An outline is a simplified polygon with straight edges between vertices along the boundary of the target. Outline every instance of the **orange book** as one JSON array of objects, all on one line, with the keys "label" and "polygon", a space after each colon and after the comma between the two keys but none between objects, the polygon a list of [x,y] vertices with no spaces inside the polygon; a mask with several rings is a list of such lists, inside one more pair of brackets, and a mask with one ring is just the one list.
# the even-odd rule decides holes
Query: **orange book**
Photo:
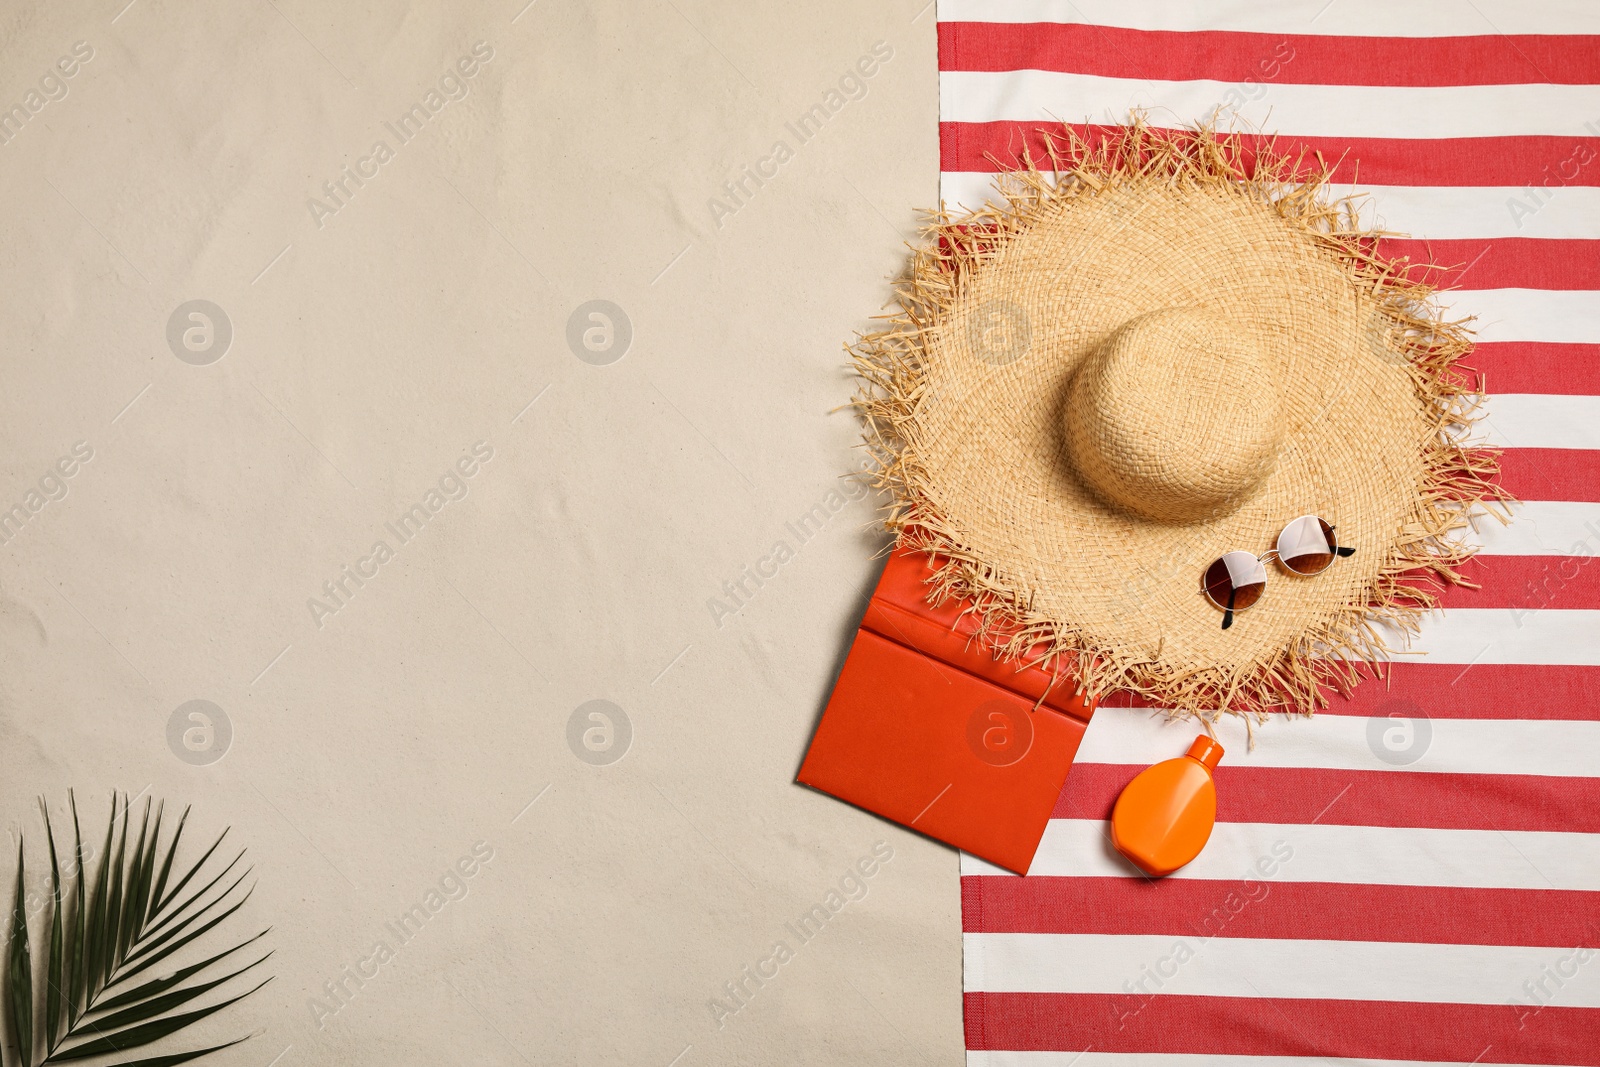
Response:
[{"label": "orange book", "polygon": [[888,561],[796,780],[1020,874],[1027,872],[1094,708],[1074,680],[1041,667],[999,661],[972,636],[978,624],[959,601],[931,607],[925,602],[928,555],[897,549]]}]

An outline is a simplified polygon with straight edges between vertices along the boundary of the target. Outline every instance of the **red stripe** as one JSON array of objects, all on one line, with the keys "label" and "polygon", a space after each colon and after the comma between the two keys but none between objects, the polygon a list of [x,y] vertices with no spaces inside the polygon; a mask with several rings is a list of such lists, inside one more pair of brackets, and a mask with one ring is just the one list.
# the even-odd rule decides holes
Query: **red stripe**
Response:
[{"label": "red stripe", "polygon": [[1447,269],[1436,276],[1435,283],[1463,289],[1522,288],[1556,290],[1600,290],[1600,240],[1503,238],[1492,240],[1387,240],[1380,245],[1383,253],[1392,258],[1408,257],[1413,264],[1433,264]]},{"label": "red stripe", "polygon": [[[1218,821],[1302,825],[1308,824],[1455,829],[1600,833],[1600,777],[1582,777],[1231,766],[1225,762],[1215,770]],[[1071,770],[1051,816],[1060,819],[1108,820],[1119,793],[1143,767],[1120,764],[1077,763]]]},{"label": "red stripe", "polygon": [[1089,1048],[1101,1053],[1183,1053],[1222,1056],[1278,1055],[1600,1066],[1600,1009],[1549,1007],[1535,1013],[1507,1005],[1159,995],[967,992],[964,996],[968,1049],[1080,1051]]},{"label": "red stripe", "polygon": [[1478,590],[1456,585],[1448,587],[1440,593],[1440,605],[1446,608],[1494,608],[1530,611],[1549,609],[1600,609],[1600,566],[1595,566],[1595,556],[1600,553],[1600,533],[1577,544],[1559,547],[1581,547],[1591,554],[1567,556],[1476,556],[1459,569],[1463,577],[1479,585]]},{"label": "red stripe", "polygon": [[[1346,696],[1330,692],[1328,706],[1317,714],[1372,716],[1394,712],[1448,719],[1462,718],[1595,721],[1600,718],[1600,703],[1593,695],[1600,690],[1600,667],[1579,665],[1461,664],[1403,661],[1387,666],[1384,677],[1367,677]],[[1105,709],[1151,706],[1125,692],[1111,694],[1101,702]]]},{"label": "red stripe", "polygon": [[1471,718],[1593,721],[1600,718],[1600,704],[1593,695],[1600,690],[1600,667],[1567,665],[1403,663],[1390,666],[1387,679],[1370,679],[1355,688],[1348,698],[1333,696],[1324,714],[1371,716],[1418,709],[1432,718]]},{"label": "red stripe", "polygon": [[1483,342],[1478,344],[1462,365],[1482,374],[1484,388],[1490,392],[1503,394],[1530,393],[1573,395],[1600,395],[1600,344],[1563,344],[1528,342]]},{"label": "red stripe", "polygon": [[1250,879],[1238,881],[1096,877],[966,876],[962,879],[963,931],[974,933],[1024,933],[1177,936],[1523,946],[1575,947],[1600,945],[1600,892],[1283,882],[1253,872]]},{"label": "red stripe", "polygon": [[[1523,186],[1533,184],[1600,186],[1600,137],[1522,136],[1422,139],[1303,137],[1238,134],[1248,154],[1265,141],[1274,141],[1279,152],[1295,156],[1304,148],[1313,162],[1318,153],[1330,165],[1341,161],[1336,174],[1343,184],[1359,179],[1365,185],[1474,186]],[[998,121],[982,123],[940,122],[942,171],[996,172],[1003,166],[1016,166],[1025,146],[1037,162],[1048,158],[1043,132],[1060,128],[1033,122]],[[1073,125],[1079,134],[1098,135],[1115,127]],[[1000,160],[1000,165],[987,159],[990,154]]]},{"label": "red stripe", "polygon": [[1241,102],[1260,96],[1261,86],[1270,83],[1396,86],[1436,86],[1534,83],[1585,84],[1600,82],[1600,37],[1573,35],[1472,36],[1420,38],[1290,35],[1224,31],[1159,31],[1059,23],[1009,24],[948,22],[938,24],[940,70],[958,71],[1053,70],[1108,77],[1181,81],[1201,79],[1240,83]]},{"label": "red stripe", "polygon": [[1522,500],[1595,502],[1600,500],[1600,450],[1515,448],[1505,450],[1500,457],[1500,484],[1515,497]]}]

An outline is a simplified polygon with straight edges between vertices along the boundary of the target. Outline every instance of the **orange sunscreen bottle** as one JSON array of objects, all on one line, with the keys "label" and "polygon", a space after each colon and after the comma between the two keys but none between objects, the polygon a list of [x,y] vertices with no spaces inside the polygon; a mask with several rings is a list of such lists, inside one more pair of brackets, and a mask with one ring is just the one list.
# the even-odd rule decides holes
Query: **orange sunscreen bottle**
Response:
[{"label": "orange sunscreen bottle", "polygon": [[1185,756],[1163,761],[1140,772],[1122,791],[1112,813],[1112,839],[1116,848],[1130,861],[1151,876],[1166,876],[1193,860],[1205,846],[1213,828],[1216,812],[1216,794],[1211,772],[1223,755],[1222,747],[1205,734],[1196,738]]}]

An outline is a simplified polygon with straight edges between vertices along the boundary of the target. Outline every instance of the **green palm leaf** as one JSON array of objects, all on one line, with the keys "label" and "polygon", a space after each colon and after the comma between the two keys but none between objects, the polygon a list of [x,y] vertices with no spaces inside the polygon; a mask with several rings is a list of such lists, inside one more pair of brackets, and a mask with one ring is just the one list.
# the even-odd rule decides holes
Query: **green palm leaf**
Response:
[{"label": "green palm leaf", "polygon": [[52,1044],[58,1039],[60,1022],[66,1015],[64,1008],[66,984],[63,973],[63,930],[60,869],[52,829],[49,822],[48,809],[41,799],[41,808],[45,815],[45,819],[51,866],[53,908],[51,918],[51,931],[46,991],[47,1017],[45,1036],[46,1044]]},{"label": "green palm leaf", "polygon": [[12,923],[8,972],[12,979],[9,990],[15,1041],[24,1059],[31,1059],[34,1047],[32,1025],[33,1002],[32,973],[25,902],[25,886],[23,844],[19,834],[17,872]]},{"label": "green palm leaf", "polygon": [[[22,1067],[40,1067],[142,1048],[228,1007],[262,987],[270,978],[229,997],[227,985],[267,961],[271,951],[242,964],[217,965],[265,935],[266,929],[168,974],[135,978],[214,930],[243,906],[254,886],[241,887],[252,868],[229,879],[245,853],[241,852],[225,865],[211,862],[227,830],[173,881],[178,848],[189,811],[186,807],[165,843],[161,842],[164,806],[146,801],[137,827],[133,826],[130,799],[114,792],[102,850],[96,864],[86,864],[75,798],[69,790],[75,866],[63,872],[47,805],[42,803],[50,863],[49,946],[40,977],[30,950],[23,847],[19,841],[9,949],[1,963],[12,1036]],[[107,1067],[174,1067],[246,1040],[239,1038],[217,1045],[120,1061]]]},{"label": "green palm leaf", "polygon": [[150,980],[119,995],[104,1000],[96,1006],[96,1010],[109,1011],[152,996],[180,984],[189,977],[201,971],[213,963],[243,948],[257,940],[268,932],[264,930],[248,940],[162,978]]},{"label": "green palm leaf", "polygon": [[[86,997],[87,971],[80,957],[81,947],[86,944],[85,926],[87,913],[85,898],[85,862],[74,793],[69,789],[68,797],[73,819],[76,876],[72,879],[74,905],[66,958],[70,961],[71,977],[67,985],[68,1025],[76,1024]],[[48,825],[48,807],[44,811]]]}]

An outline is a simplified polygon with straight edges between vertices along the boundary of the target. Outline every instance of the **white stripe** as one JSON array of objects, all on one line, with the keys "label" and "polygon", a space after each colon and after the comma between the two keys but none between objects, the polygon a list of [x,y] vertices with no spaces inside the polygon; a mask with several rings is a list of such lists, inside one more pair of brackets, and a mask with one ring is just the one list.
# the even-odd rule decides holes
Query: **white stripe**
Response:
[{"label": "white stripe", "polygon": [[940,177],[940,198],[947,210],[977,210],[988,202],[1003,203],[1006,199],[996,188],[997,175],[989,172],[942,171]]},{"label": "white stripe", "polygon": [[1453,608],[1423,614],[1419,634],[1411,636],[1380,620],[1372,623],[1395,651],[1394,662],[1472,665],[1476,664],[1600,666],[1600,610],[1568,608],[1548,592],[1542,595],[1528,593],[1525,600],[1503,608]]},{"label": "white stripe", "polygon": [[1477,0],[1467,5],[1455,0],[1334,0],[1285,0],[1267,5],[1254,0],[1214,0],[1205,4],[1180,4],[1162,0],[939,0],[937,17],[940,22],[969,21],[1003,23],[1057,22],[1169,31],[1226,30],[1242,32],[1390,37],[1426,37],[1501,34],[1600,34],[1600,9],[1585,0],[1543,0],[1535,5],[1522,0]]},{"label": "white stripe", "polygon": [[1476,317],[1470,325],[1479,341],[1528,341],[1558,343],[1600,343],[1600,292],[1585,290],[1504,289],[1464,289],[1442,293],[1439,304],[1451,318]]},{"label": "white stripe", "polygon": [[[1547,190],[1547,198],[1537,210],[1532,210],[1522,188],[1493,186],[1365,186],[1331,186],[1330,195],[1337,198],[1354,192],[1364,194],[1355,204],[1362,224],[1413,236],[1441,240],[1517,237],[1548,239],[1600,239],[1600,187],[1566,187]],[[996,175],[988,172],[945,171],[941,175],[941,197],[949,208],[977,209],[989,201],[1004,201],[994,186]]]},{"label": "white stripe", "polygon": [[[1537,609],[1541,603],[1531,600],[1526,606],[1492,609],[1454,608],[1425,616],[1420,634],[1410,643],[1409,652],[1426,656],[1429,662],[1466,664],[1478,663],[1507,664],[1600,665],[1600,610]],[[1405,647],[1398,634],[1391,647]]]},{"label": "white stripe", "polygon": [[1600,85],[1347,86],[1280,82],[1257,86],[1258,99],[1246,100],[1235,83],[1209,80],[1162,81],[1107,77],[1061,71],[1013,70],[1009,71],[942,71],[939,76],[941,121],[954,122],[1020,121],[1125,122],[1131,110],[1160,111],[1158,121],[1183,125],[1207,118],[1222,107],[1221,126],[1303,136],[1419,139],[1540,135],[1588,137],[1584,122],[1600,123]]},{"label": "white stripe", "polygon": [[[1275,881],[1503,888],[1593,890],[1600,881],[1600,834],[1536,831],[1456,830],[1309,824],[1218,823],[1200,857],[1168,878],[1230,879],[1259,878],[1255,863],[1287,855],[1275,869]],[[1030,875],[1100,877],[1136,877],[1139,873],[1115,851],[1100,820],[1050,820],[1030,869]],[[962,853],[960,874],[1017,877],[980,859]]]},{"label": "white stripe", "polygon": [[[1149,1053],[1120,1053],[1089,1051],[1043,1051],[967,1050],[965,1067],[1307,1067],[1308,1059],[1297,1056],[1255,1056],[1231,1054]],[[1508,1067],[1491,1053],[1490,1058],[1471,1061],[1427,1061],[1316,1056],[1311,1062],[1320,1067]],[[1517,1063],[1516,1067],[1560,1067],[1555,1065]]]},{"label": "white stripe", "polygon": [[[1237,716],[1228,716],[1214,727],[1225,752],[1223,765],[1268,768],[1315,768],[1362,771],[1404,771],[1464,774],[1511,774],[1587,777],[1600,775],[1600,721],[1435,718],[1422,723],[1415,705],[1395,702],[1377,717],[1322,715],[1310,719],[1279,717],[1254,728],[1257,745],[1250,751],[1245,725]],[[1199,730],[1193,723],[1168,721],[1162,711],[1105,707],[1095,714],[1077,751],[1075,763],[1143,765],[1182,755]],[[1420,703],[1424,717],[1430,701],[1448,705],[1451,690],[1443,687]],[[1531,693],[1524,699],[1536,705],[1539,694]],[[1382,681],[1371,680],[1365,684],[1382,687]]]},{"label": "white stripe", "polygon": [[[1540,979],[1542,967],[1573,969],[1548,1006],[1600,1008],[1600,961],[1592,949],[1583,964],[1575,958],[1576,948],[1251,938],[1208,936],[1215,926],[1187,936],[1026,933],[966,933],[963,939],[967,957],[983,957],[982,970],[964,975],[964,991],[1131,995],[1136,1001],[1146,995],[1306,998],[1504,1005],[1511,998],[1528,996],[1520,987],[1523,981]],[[1233,899],[1241,914],[1252,905],[1237,894]],[[1228,914],[1224,891],[1219,891],[1216,905]],[[980,974],[983,985],[970,984]]]},{"label": "white stripe", "polygon": [[1526,190],[1518,187],[1474,186],[1345,186],[1333,191],[1338,196],[1352,192],[1369,194],[1357,203],[1359,218],[1367,225],[1379,224],[1393,232],[1440,240],[1515,237],[1564,240],[1600,239],[1600,187],[1574,186],[1543,190],[1541,205],[1533,205]]},{"label": "white stripe", "polygon": [[1474,520],[1474,531],[1465,535],[1467,539],[1480,545],[1484,555],[1567,555],[1589,557],[1600,555],[1600,502],[1525,501],[1513,505],[1514,520],[1505,526],[1488,515],[1478,515]]},{"label": "white stripe", "polygon": [[[1600,397],[1586,395],[1530,394],[1494,394],[1487,406],[1483,419],[1476,424],[1474,436],[1482,438],[1484,443],[1496,447],[1592,449],[1600,448]],[[1600,317],[1596,317],[1595,328],[1600,331]]]}]

